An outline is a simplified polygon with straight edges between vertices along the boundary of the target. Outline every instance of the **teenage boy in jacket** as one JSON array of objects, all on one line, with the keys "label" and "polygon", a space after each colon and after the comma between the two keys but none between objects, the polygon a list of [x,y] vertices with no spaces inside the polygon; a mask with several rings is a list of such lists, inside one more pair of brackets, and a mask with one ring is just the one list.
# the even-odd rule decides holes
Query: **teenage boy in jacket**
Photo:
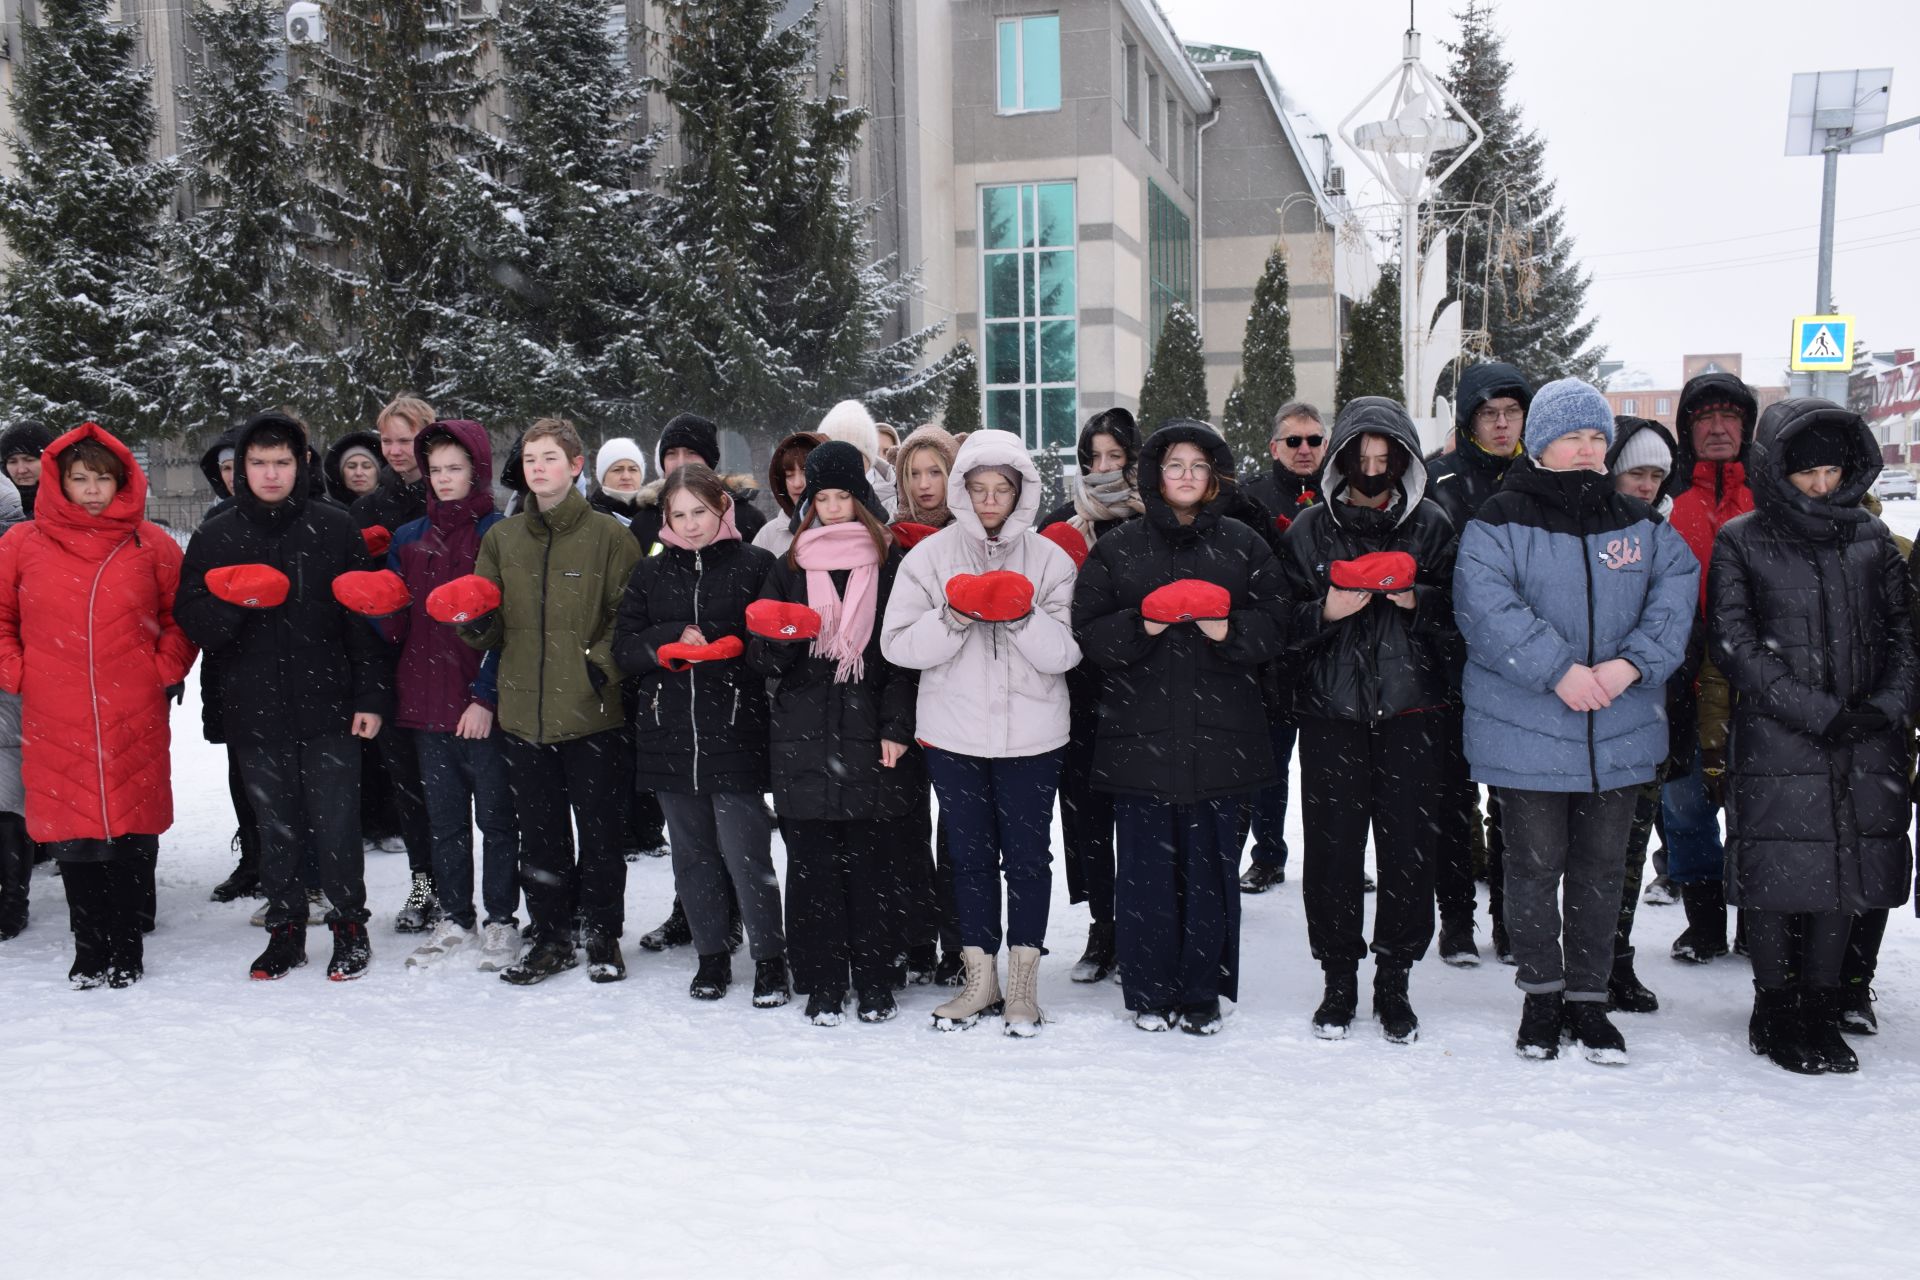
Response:
[{"label": "teenage boy in jacket", "polygon": [[[528,495],[525,511],[496,525],[482,539],[473,579],[461,579],[441,590],[476,589],[481,596],[460,636],[477,650],[500,650],[498,714],[521,836],[521,870],[535,944],[527,956],[500,975],[515,986],[536,984],[577,964],[574,924],[578,914],[591,980],[610,983],[626,976],[619,941],[624,922],[625,863],[621,850],[631,788],[623,753],[624,714],[612,644],[616,614],[641,548],[620,521],[592,509],[574,485],[584,463],[584,447],[572,422],[542,418],[522,438],[521,459]],[[573,825],[581,836],[576,860]]]},{"label": "teenage boy in jacket", "polygon": [[374,738],[391,709],[390,672],[381,639],[333,598],[332,583],[341,574],[373,567],[364,543],[347,512],[309,495],[309,448],[304,424],[272,410],[250,418],[237,437],[233,506],[203,523],[188,545],[174,614],[187,635],[208,654],[225,737],[237,760],[248,799],[258,821],[270,943],[250,969],[255,979],[276,979],[304,963],[308,905],[301,869],[303,852],[309,848],[330,903],[334,949],[328,976],[336,981],[357,978],[370,960],[359,815],[359,739]]}]

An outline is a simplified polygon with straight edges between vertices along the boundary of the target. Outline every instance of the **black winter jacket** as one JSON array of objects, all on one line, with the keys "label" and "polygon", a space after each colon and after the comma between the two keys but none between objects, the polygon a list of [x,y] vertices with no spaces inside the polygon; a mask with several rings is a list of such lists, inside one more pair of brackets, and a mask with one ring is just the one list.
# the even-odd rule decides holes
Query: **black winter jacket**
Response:
[{"label": "black winter jacket", "polygon": [[1273,518],[1282,518],[1289,525],[1306,508],[1320,501],[1320,480],[1318,475],[1301,476],[1291,471],[1278,461],[1272,461],[1270,474],[1254,480],[1245,486],[1245,492],[1266,511],[1271,526]]},{"label": "black winter jacket", "polygon": [[774,559],[768,552],[731,539],[694,551],[670,547],[636,565],[617,615],[613,653],[621,670],[633,678],[639,788],[669,794],[764,793],[768,788],[766,679],[742,658],[697,664],[687,672],[670,672],[658,664],[658,648],[678,641],[686,628],[694,625],[710,643],[731,636],[748,641],[743,613],[758,598]]},{"label": "black winter jacket", "polygon": [[[1086,656],[1105,671],[1091,782],[1097,790],[1151,796],[1177,805],[1257,790],[1277,779],[1259,681],[1260,667],[1281,652],[1285,640],[1281,574],[1271,548],[1249,525],[1226,514],[1238,495],[1223,494],[1183,526],[1161,495],[1161,463],[1174,443],[1198,443],[1223,475],[1232,467],[1229,446],[1206,426],[1174,420],[1155,433],[1143,448],[1138,471],[1145,515],[1098,539],[1076,582],[1073,611],[1074,633]],[[1225,586],[1233,600],[1226,640],[1214,643],[1193,623],[1174,624],[1156,636],[1147,634],[1139,607],[1149,592],[1189,577]]]},{"label": "black winter jacket", "polygon": [[1457,534],[1499,488],[1517,455],[1499,459],[1474,443],[1473,416],[1487,400],[1501,396],[1517,399],[1524,407],[1530,404],[1531,389],[1523,373],[1510,364],[1491,362],[1474,365],[1461,376],[1456,395],[1455,449],[1428,462],[1428,497],[1445,511]]},{"label": "black winter jacket", "polygon": [[[244,468],[236,468],[234,505],[204,522],[187,546],[174,613],[186,634],[208,655],[210,703],[218,706],[220,740],[239,746],[265,742],[304,741],[347,734],[354,713],[392,714],[391,674],[386,645],[366,622],[334,601],[331,583],[343,572],[376,568],[348,512],[308,495],[309,448],[295,449],[304,461],[292,497],[272,507],[258,502],[247,486]],[[291,590],[283,605],[263,610],[229,604],[209,592],[204,579],[211,568],[251,563],[272,565],[290,578]],[[244,433],[237,444],[243,456],[248,438]]]},{"label": "black winter jacket", "polygon": [[[642,488],[634,504],[623,512],[614,513],[625,521],[641,546],[643,556],[650,555],[658,543],[664,515],[658,500],[665,479],[655,481]],[[750,544],[767,522],[767,516],[754,504],[760,493],[746,476],[727,475],[722,477],[734,504],[735,525],[743,541]]]},{"label": "black winter jacket", "polygon": [[[1878,446],[1861,416],[1818,399],[1791,399],[1770,406],[1760,420],[1747,467],[1757,509],[1727,522],[1716,538],[1709,575],[1710,655],[1730,683],[1734,703],[1726,781],[1728,901],[1742,907],[1789,911],[1858,911],[1902,905],[1912,885],[1909,727],[1920,685],[1911,615],[1909,571],[1885,526],[1859,506],[1881,468]],[[1851,431],[1852,454],[1841,487],[1829,501],[1814,501],[1793,488],[1780,461],[1788,440],[1813,426]],[[1826,735],[1842,709],[1877,708],[1890,725],[1849,746]]]},{"label": "black winter jacket", "polygon": [[[881,626],[902,554],[893,546],[880,568],[873,633],[864,653],[864,674],[859,681],[836,683],[833,662],[813,655],[808,642],[776,642],[753,636],[748,643],[748,663],[770,679],[769,757],[776,808],[783,819],[850,821],[904,816],[916,799],[924,804],[925,791],[914,784],[925,775],[902,767],[886,770],[879,761],[882,739],[913,745],[919,673],[889,664],[880,651]],[[760,598],[806,604],[806,573],[777,558],[761,589]],[[842,591],[848,573],[832,574]]]},{"label": "black winter jacket", "polygon": [[[380,525],[392,533],[413,520],[426,517],[427,483],[424,477],[412,482],[405,482],[389,470],[378,489],[353,501],[350,509],[355,527],[362,529]],[[476,483],[485,483],[484,479],[476,476]]]},{"label": "black winter jacket", "polygon": [[[327,493],[335,502],[350,508],[358,498],[346,485],[341,468],[342,456],[350,449],[358,446],[369,450],[375,458],[380,487],[395,481],[395,477],[383,459],[380,439],[376,432],[362,430],[346,433],[331,443],[324,456],[323,472]],[[390,532],[397,532],[399,524],[387,526]],[[424,515],[424,479],[422,485],[422,502]]]},{"label": "black winter jacket", "polygon": [[[1371,723],[1398,715],[1441,708],[1449,702],[1451,656],[1459,650],[1451,599],[1456,536],[1447,516],[1424,496],[1427,476],[1412,423],[1396,404],[1376,396],[1351,401],[1335,426],[1321,483],[1329,499],[1304,511],[1285,533],[1283,563],[1290,606],[1289,639],[1299,666],[1296,709],[1300,716]],[[1415,609],[1403,609],[1382,595],[1345,619],[1328,623],[1323,615],[1333,563],[1384,550],[1406,552],[1416,563]],[[1406,459],[1399,492],[1380,510],[1358,507],[1343,500],[1345,484],[1335,459],[1360,434],[1383,435]]]}]

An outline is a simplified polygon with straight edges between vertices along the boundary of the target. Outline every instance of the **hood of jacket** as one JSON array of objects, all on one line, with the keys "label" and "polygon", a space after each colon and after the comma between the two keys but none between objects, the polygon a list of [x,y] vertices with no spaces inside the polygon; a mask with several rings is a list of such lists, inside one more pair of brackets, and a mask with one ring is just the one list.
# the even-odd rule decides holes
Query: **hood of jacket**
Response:
[{"label": "hood of jacket", "polygon": [[970,470],[990,466],[1011,466],[1022,476],[1021,488],[1013,510],[996,536],[1003,541],[1013,539],[1036,525],[1041,498],[1041,478],[1021,439],[1012,433],[998,430],[983,430],[972,433],[962,441],[949,477],[947,503],[956,523],[972,538],[984,542],[988,535],[972,507],[965,485],[965,477]]},{"label": "hood of jacket", "polygon": [[1740,451],[1732,461],[1746,463],[1755,434],[1758,407],[1756,395],[1740,378],[1728,373],[1716,371],[1697,375],[1686,383],[1680,394],[1675,413],[1675,475],[1679,477],[1679,490],[1690,486],[1696,462],[1691,427],[1693,419],[1702,407],[1717,403],[1730,403],[1738,409],[1742,418],[1742,441]]},{"label": "hood of jacket", "polygon": [[[41,485],[35,511],[35,524],[66,548],[94,560],[133,533],[145,517],[148,483],[130,448],[99,425],[88,421],[53,441],[46,450],[49,461],[73,445],[88,438],[97,441],[122,462],[128,477],[102,514],[94,517],[68,498],[57,475]],[[85,547],[95,548],[95,553],[86,552]]]},{"label": "hood of jacket", "polygon": [[348,433],[331,444],[324,455],[323,473],[329,496],[343,505],[350,506],[360,495],[349,490],[345,485],[341,465],[344,454],[355,446],[370,450],[376,462],[376,489],[392,474],[384,461],[379,437],[375,432],[362,430]]},{"label": "hood of jacket", "polygon": [[428,451],[436,444],[451,441],[464,448],[473,462],[472,486],[467,497],[457,502],[449,503],[436,499],[429,481],[426,490],[426,503],[429,522],[437,529],[472,523],[493,512],[492,461],[490,439],[484,427],[472,420],[437,420],[416,435],[413,445],[417,468],[423,477],[428,474]]},{"label": "hood of jacket", "polygon": [[1506,395],[1518,399],[1524,411],[1530,404],[1533,389],[1525,376],[1515,365],[1499,362],[1485,362],[1472,366],[1461,375],[1456,393],[1454,427],[1458,448],[1465,448],[1473,440],[1472,419],[1477,410],[1491,398]]},{"label": "hood of jacket", "polygon": [[[318,480],[312,473],[316,457],[305,428],[295,420],[280,414],[261,414],[242,425],[236,434],[233,497],[236,506],[246,518],[257,523],[281,527],[297,518],[308,502],[315,497],[312,487]],[[256,498],[248,485],[244,460],[247,449],[255,436],[272,425],[289,428],[293,435],[292,451],[296,460],[297,474],[288,498],[270,506]]]},{"label": "hood of jacket", "polygon": [[1339,413],[1333,426],[1320,479],[1322,499],[1333,507],[1331,514],[1338,518],[1340,503],[1335,501],[1347,485],[1336,464],[1342,451],[1362,434],[1381,435],[1405,455],[1406,467],[1400,483],[1401,501],[1397,523],[1406,521],[1427,493],[1428,475],[1416,429],[1411,419],[1397,402],[1383,397],[1365,396],[1354,399]]},{"label": "hood of jacket", "polygon": [[1611,476],[1618,459],[1628,442],[1643,431],[1652,431],[1662,438],[1674,460],[1662,482],[1653,505],[1657,511],[1663,509],[1680,486],[1681,480],[1677,442],[1665,426],[1658,421],[1629,415],[1616,415],[1615,420],[1616,431],[1614,442],[1605,455],[1606,465]]},{"label": "hood of jacket", "polygon": [[[1812,540],[1850,536],[1851,530],[1872,521],[1874,516],[1863,504],[1883,466],[1879,446],[1863,416],[1825,400],[1810,397],[1788,399],[1770,406],[1760,418],[1753,438],[1746,471],[1756,510],[1766,519],[1784,524]],[[1819,428],[1834,429],[1846,439],[1849,455],[1840,486],[1829,499],[1818,500],[1801,493],[1790,481],[1784,462],[1787,445],[1801,432]]]},{"label": "hood of jacket", "polygon": [[238,458],[237,446],[242,424],[235,424],[215,438],[201,456],[199,466],[217,499],[230,499],[233,495],[231,489],[222,479],[219,468],[219,454],[228,449],[234,449]]},{"label": "hood of jacket", "polygon": [[[1189,419],[1170,419],[1154,432],[1141,449],[1137,469],[1137,490],[1141,499],[1145,519],[1164,534],[1178,541],[1203,534],[1237,506],[1232,449],[1223,438],[1207,424]],[[1199,511],[1191,524],[1182,524],[1162,493],[1162,467],[1170,448],[1183,443],[1194,444],[1205,453],[1220,487],[1220,494]]]}]

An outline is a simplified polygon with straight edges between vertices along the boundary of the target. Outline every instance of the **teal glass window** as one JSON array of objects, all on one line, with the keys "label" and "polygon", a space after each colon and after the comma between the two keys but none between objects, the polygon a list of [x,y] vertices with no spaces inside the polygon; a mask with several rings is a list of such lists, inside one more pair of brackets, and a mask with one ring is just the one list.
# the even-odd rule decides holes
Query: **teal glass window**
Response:
[{"label": "teal glass window", "polygon": [[986,426],[1018,433],[1031,449],[1071,450],[1077,437],[1077,224],[1073,183],[1039,183],[981,189],[983,367]]},{"label": "teal glass window", "polygon": [[1178,301],[1190,311],[1194,309],[1194,244],[1190,219],[1158,185],[1148,182],[1148,246],[1150,301],[1150,350],[1156,348],[1167,311]]},{"label": "teal glass window", "polygon": [[998,108],[1001,113],[1059,110],[1061,103],[1060,19],[1055,15],[1003,19],[997,23]]}]

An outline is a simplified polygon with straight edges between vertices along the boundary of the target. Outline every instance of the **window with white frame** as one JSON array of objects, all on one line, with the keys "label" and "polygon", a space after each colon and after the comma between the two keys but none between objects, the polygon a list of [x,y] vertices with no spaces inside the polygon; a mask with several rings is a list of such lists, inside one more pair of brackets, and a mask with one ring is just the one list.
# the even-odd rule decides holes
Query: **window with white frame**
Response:
[{"label": "window with white frame", "polygon": [[1657,399],[1656,406],[1656,414],[1668,414],[1671,410],[1671,399],[1662,397]]},{"label": "window with white frame", "polygon": [[1621,413],[1625,415],[1633,415],[1637,413],[1637,403],[1635,399],[1631,398],[1624,398],[1621,403]]},{"label": "window with white frame", "polygon": [[1077,435],[1077,236],[1075,186],[1070,182],[985,187],[981,189],[982,337],[985,426],[1019,434],[1030,449],[1071,450]]},{"label": "window with white frame", "polygon": [[1061,105],[1060,19],[1057,14],[1003,19],[997,23],[998,111],[1002,114],[1058,110]]}]

